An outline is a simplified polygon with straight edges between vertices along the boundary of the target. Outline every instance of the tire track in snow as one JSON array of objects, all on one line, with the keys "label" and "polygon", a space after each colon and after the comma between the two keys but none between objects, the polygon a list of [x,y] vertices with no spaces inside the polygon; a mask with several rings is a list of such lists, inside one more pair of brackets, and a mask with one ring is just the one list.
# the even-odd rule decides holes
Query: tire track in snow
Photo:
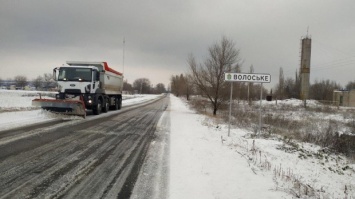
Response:
[{"label": "tire track in snow", "polygon": [[5,150],[1,152],[0,167],[0,198],[108,198],[121,196],[125,198],[130,195],[145,155],[148,148],[158,120],[164,108],[163,105],[167,99],[165,98],[152,104],[117,115],[72,125],[57,128],[42,132],[40,136],[24,139],[20,139],[12,144],[26,144],[25,148],[18,149],[16,153],[11,153],[11,143],[6,145]]}]

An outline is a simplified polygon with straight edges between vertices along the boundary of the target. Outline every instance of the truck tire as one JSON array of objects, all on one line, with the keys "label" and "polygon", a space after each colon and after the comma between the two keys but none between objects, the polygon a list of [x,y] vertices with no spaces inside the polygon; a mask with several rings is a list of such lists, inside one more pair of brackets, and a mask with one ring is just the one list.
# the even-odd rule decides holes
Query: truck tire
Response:
[{"label": "truck tire", "polygon": [[119,97],[115,97],[115,103],[114,110],[119,110],[120,106],[119,108]]},{"label": "truck tire", "polygon": [[107,113],[109,110],[109,103],[107,98],[105,101],[104,99],[104,103],[102,104],[104,104],[102,108],[102,112]]},{"label": "truck tire", "polygon": [[122,97],[121,96],[117,98],[118,102],[117,104],[118,106],[118,110],[120,110],[122,106]]},{"label": "truck tire", "polygon": [[114,99],[114,105],[112,106],[110,106],[110,110],[119,110],[120,108],[120,97],[119,96],[115,96]]},{"label": "truck tire", "polygon": [[101,99],[98,99],[98,102],[94,108],[93,106],[93,114],[95,115],[99,115],[101,113],[102,107],[102,103]]}]

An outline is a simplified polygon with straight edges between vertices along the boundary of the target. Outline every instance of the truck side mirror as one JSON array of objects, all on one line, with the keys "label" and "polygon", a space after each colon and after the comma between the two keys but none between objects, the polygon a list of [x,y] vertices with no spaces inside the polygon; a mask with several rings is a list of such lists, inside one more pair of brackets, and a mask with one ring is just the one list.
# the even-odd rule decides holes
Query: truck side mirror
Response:
[{"label": "truck side mirror", "polygon": [[95,79],[96,77],[96,81],[99,81],[100,79],[100,74],[97,70],[96,75]]},{"label": "truck side mirror", "polygon": [[56,73],[58,68],[54,68],[53,71],[53,78],[56,82],[57,81],[57,77]]}]

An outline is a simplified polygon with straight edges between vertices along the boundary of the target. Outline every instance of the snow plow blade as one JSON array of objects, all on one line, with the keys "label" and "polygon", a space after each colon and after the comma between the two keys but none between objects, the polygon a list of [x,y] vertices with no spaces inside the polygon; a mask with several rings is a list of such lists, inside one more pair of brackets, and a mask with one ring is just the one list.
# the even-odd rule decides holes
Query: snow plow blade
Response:
[{"label": "snow plow blade", "polygon": [[77,100],[67,100],[47,99],[36,99],[32,100],[32,106],[40,107],[43,109],[53,112],[60,113],[68,115],[73,115],[80,116],[85,118],[86,116],[85,103],[84,105],[83,101]]}]

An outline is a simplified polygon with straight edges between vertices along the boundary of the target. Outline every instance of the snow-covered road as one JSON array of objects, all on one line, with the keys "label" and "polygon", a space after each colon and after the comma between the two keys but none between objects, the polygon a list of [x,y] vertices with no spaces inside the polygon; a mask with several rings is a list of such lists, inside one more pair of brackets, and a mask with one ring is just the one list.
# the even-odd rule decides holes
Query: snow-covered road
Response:
[{"label": "snow-covered road", "polygon": [[[84,118],[74,116],[70,116],[55,114],[49,112],[32,106],[32,100],[38,97],[36,91],[22,91],[0,90],[0,131],[16,127],[24,126],[37,123],[45,122],[53,120],[61,119],[70,120],[80,120]],[[128,95],[124,97],[122,104],[123,107],[131,106],[137,104],[146,102],[155,99],[161,95]]]}]

